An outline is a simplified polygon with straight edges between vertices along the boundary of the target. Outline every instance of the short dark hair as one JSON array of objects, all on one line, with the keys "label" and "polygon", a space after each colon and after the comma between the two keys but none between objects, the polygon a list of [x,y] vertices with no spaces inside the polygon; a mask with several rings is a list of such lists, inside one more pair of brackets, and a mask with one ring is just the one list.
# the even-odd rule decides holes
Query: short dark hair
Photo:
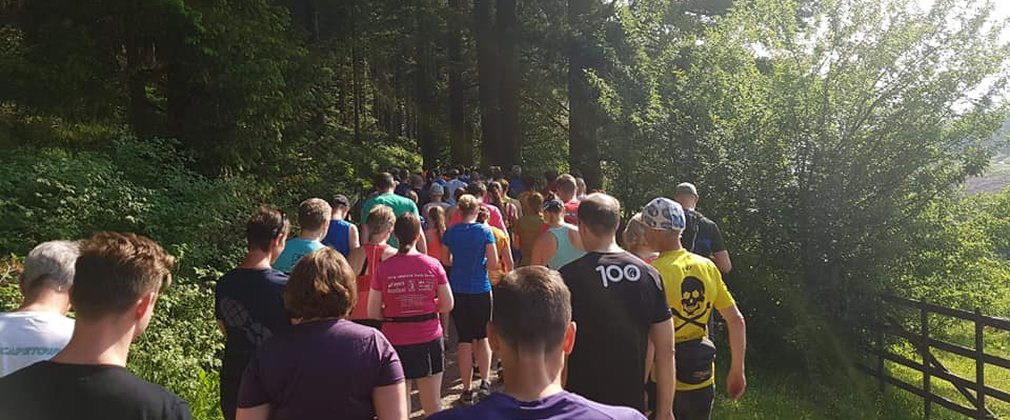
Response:
[{"label": "short dark hair", "polygon": [[324,247],[301,258],[293,268],[284,290],[284,305],[290,317],[305,319],[329,317],[345,317],[355,305],[357,301],[356,277],[348,262],[338,251],[328,247]]},{"label": "short dark hair", "polygon": [[341,194],[336,194],[329,199],[328,202],[333,209],[340,207],[350,207],[350,201],[345,195]]},{"label": "short dark hair", "polygon": [[246,228],[246,237],[250,248],[263,251],[270,251],[271,242],[281,235],[285,234],[290,229],[290,223],[282,211],[269,206],[260,206],[247,221]]},{"label": "short dark hair", "polygon": [[476,197],[483,197],[488,191],[487,185],[480,181],[470,182],[466,188],[467,189],[467,193]]},{"label": "short dark hair", "polygon": [[377,190],[382,191],[386,191],[395,187],[394,178],[390,173],[386,172],[381,173],[377,174],[373,177],[373,185]]},{"label": "short dark hair", "polygon": [[145,294],[159,291],[171,284],[171,272],[175,259],[151,239],[131,233],[100,232],[80,244],[80,254],[75,263],[74,283],[70,290],[70,299],[78,319],[98,319],[106,315],[123,313],[133,305]]},{"label": "short dark hair", "polygon": [[621,222],[620,207],[619,201],[614,197],[601,193],[594,193],[589,195],[580,202],[578,209],[578,220],[596,235],[615,234]]},{"label": "short dark hair", "polygon": [[506,275],[495,288],[492,321],[498,336],[518,350],[530,352],[546,352],[556,349],[563,343],[566,330],[572,318],[571,297],[570,292],[558,272],[542,266],[519,267]]}]

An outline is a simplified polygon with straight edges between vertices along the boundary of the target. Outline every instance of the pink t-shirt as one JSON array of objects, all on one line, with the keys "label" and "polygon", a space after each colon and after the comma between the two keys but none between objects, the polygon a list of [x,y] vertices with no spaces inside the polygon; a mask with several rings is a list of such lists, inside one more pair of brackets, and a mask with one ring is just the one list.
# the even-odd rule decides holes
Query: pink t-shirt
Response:
[{"label": "pink t-shirt", "polygon": [[[481,205],[489,210],[489,216],[488,223],[489,225],[500,229],[505,232],[508,232],[504,222],[504,220],[500,211],[496,206],[482,202]],[[451,227],[462,222],[462,218],[461,214],[458,210],[453,212],[447,227]]]},{"label": "pink t-shirt", "polygon": [[[383,318],[409,317],[437,313],[436,299],[438,287],[448,282],[444,269],[439,261],[429,256],[418,254],[397,254],[380,264],[371,283],[371,290],[382,292]],[[431,319],[415,322],[382,322],[382,332],[393,345],[406,345],[426,343],[442,337],[441,324],[437,316]]]}]

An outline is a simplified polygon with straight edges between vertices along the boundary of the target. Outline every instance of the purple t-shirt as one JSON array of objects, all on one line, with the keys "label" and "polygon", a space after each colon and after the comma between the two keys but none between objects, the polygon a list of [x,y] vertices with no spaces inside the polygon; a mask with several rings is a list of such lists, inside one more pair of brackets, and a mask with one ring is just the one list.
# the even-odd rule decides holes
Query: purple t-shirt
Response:
[{"label": "purple t-shirt", "polygon": [[259,348],[247,367],[240,387],[238,408],[249,408],[269,403],[272,407],[271,419],[329,418],[334,419],[372,419],[375,415],[372,398],[373,388],[395,384],[404,381],[402,367],[394,348],[378,330],[341,319],[315,321],[292,326],[290,330],[272,337]]},{"label": "purple t-shirt", "polygon": [[555,420],[643,420],[647,419],[641,413],[631,408],[605,405],[588,400],[576,394],[564,391],[541,400],[530,402],[523,402],[503,393],[497,392],[492,394],[482,402],[472,407],[462,407],[440,412],[430,416],[428,420],[463,420],[472,419],[495,420],[522,419]]}]

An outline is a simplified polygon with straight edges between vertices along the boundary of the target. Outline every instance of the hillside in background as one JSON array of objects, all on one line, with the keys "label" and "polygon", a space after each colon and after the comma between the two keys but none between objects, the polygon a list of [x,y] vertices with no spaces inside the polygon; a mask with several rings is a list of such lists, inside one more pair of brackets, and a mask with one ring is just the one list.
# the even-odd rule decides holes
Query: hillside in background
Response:
[{"label": "hillside in background", "polygon": [[980,193],[993,193],[1001,191],[1010,186],[1010,144],[1008,144],[1007,139],[1010,134],[1010,119],[1008,119],[994,136],[993,141],[1002,145],[996,155],[992,160],[988,169],[982,176],[969,178],[965,183],[965,193],[969,195]]}]

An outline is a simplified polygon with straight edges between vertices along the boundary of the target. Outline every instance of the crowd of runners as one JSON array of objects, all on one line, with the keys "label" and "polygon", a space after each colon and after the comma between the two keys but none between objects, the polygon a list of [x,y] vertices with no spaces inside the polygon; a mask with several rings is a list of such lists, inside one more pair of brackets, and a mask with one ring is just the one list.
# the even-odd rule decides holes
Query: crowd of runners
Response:
[{"label": "crowd of runners", "polygon": [[[692,183],[679,184],[673,198],[655,198],[625,221],[619,201],[603,192],[586,192],[585,181],[568,174],[527,177],[517,165],[508,174],[492,167],[487,175],[457,167],[414,174],[400,170],[375,175],[371,191],[353,203],[346,195],[305,199],[298,207],[296,235],[286,214],[268,205],[256,209],[246,223],[247,254],[239,266],[225,274],[216,284],[214,314],[225,339],[220,381],[221,410],[225,419],[406,419],[411,411],[411,389],[416,389],[423,414],[433,419],[709,419],[715,395],[715,346],[711,338],[714,312],[725,321],[731,355],[725,385],[728,398],[737,399],[745,392],[745,322],[722,276],[733,268],[718,226],[695,209],[700,196]],[[125,368],[131,343],[146,330],[161,291],[170,283],[174,259],[152,240],[135,234],[104,232],[79,242],[55,241],[40,244],[26,257],[19,284],[25,300],[20,309],[0,315],[0,419],[189,419],[188,404],[161,386],[137,378]],[[443,407],[444,346],[454,341],[461,392],[454,408]]]}]

